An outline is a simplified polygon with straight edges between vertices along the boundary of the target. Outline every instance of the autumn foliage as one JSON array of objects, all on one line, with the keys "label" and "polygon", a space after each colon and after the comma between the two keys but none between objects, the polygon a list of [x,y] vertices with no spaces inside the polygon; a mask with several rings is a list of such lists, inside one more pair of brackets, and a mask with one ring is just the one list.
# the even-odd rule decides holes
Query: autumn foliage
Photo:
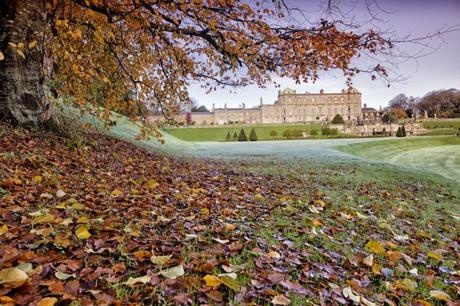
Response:
[{"label": "autumn foliage", "polygon": [[[340,21],[322,19],[305,27],[294,24],[284,2],[279,1],[255,2],[245,2],[233,0],[182,1],[126,0],[72,0],[50,1],[46,3],[47,20],[44,35],[24,42],[11,42],[8,48],[15,50],[26,57],[29,49],[40,48],[44,54],[44,66],[48,83],[54,95],[65,98],[82,109],[88,109],[95,105],[101,107],[96,109],[97,116],[109,121],[109,110],[122,112],[134,120],[145,122],[147,112],[156,111],[168,118],[179,111],[179,104],[189,102],[188,87],[192,82],[197,82],[208,90],[214,90],[219,86],[243,86],[251,84],[264,85],[275,75],[291,78],[298,82],[316,80],[320,70],[340,69],[349,79],[360,71],[351,65],[351,60],[363,52],[375,53],[392,46],[374,31],[361,33],[345,26]],[[383,67],[377,65],[372,72],[385,75]]]}]

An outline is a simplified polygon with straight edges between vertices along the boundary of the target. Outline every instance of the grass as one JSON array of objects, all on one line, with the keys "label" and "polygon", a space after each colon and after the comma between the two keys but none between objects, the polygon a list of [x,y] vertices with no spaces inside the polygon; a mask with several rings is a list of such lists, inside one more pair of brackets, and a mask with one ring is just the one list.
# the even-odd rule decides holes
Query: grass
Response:
[{"label": "grass", "polygon": [[423,123],[423,127],[427,129],[453,129],[458,130],[460,127],[460,119],[458,120],[448,120],[424,121]]},{"label": "grass", "polygon": [[425,137],[406,139],[388,140],[386,141],[350,144],[338,147],[339,150],[354,155],[368,159],[384,161],[403,166],[409,166],[437,173],[448,178],[460,181],[460,138],[455,136],[448,136],[444,137]]},{"label": "grass", "polygon": [[164,129],[167,133],[181,140],[194,142],[213,141],[224,141],[229,131],[232,136],[235,132],[238,134],[243,127],[248,137],[252,128],[254,128],[257,134],[258,140],[273,140],[274,138],[269,134],[274,129],[277,133],[277,137],[282,137],[283,131],[289,129],[299,129],[307,132],[313,129],[320,130],[321,126],[320,124],[305,124],[307,125],[298,124],[296,125],[266,125],[244,126],[209,127],[197,128],[199,127],[187,128],[170,128]]},{"label": "grass", "polygon": [[429,130],[422,135],[425,136],[435,136],[452,135],[456,135],[458,131],[458,130],[451,128],[435,128],[437,129],[433,129]]}]

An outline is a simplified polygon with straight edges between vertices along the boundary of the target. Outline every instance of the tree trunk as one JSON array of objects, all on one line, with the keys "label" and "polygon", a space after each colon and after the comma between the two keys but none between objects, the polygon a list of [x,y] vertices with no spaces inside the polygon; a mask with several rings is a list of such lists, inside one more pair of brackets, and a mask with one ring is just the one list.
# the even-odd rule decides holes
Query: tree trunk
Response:
[{"label": "tree trunk", "polygon": [[0,51],[4,54],[4,59],[0,61],[0,121],[8,121],[14,124],[32,127],[40,126],[44,120],[44,116],[47,106],[43,88],[43,64],[42,38],[46,20],[45,0],[0,0]]}]

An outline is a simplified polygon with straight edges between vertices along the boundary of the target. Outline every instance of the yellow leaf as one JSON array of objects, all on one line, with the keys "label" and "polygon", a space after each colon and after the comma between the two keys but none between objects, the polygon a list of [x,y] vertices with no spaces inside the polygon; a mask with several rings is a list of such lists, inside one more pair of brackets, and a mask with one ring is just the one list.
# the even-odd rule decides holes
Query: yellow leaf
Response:
[{"label": "yellow leaf", "polygon": [[397,288],[402,289],[408,291],[414,291],[417,287],[417,283],[413,280],[405,278],[406,279],[401,279],[397,281],[396,282],[395,284]]},{"label": "yellow leaf", "polygon": [[442,291],[438,290],[431,290],[430,293],[430,297],[437,300],[447,302],[451,300],[450,296],[446,293]]},{"label": "yellow leaf", "polygon": [[[233,278],[228,275],[225,275],[221,277],[222,284],[223,284],[234,291],[239,291],[240,289],[240,287],[238,283],[235,278]],[[236,277],[236,272],[235,275]]]},{"label": "yellow leaf", "polygon": [[443,254],[445,251],[441,249],[436,249],[438,250],[430,251],[427,254],[427,256],[436,260],[439,261],[443,258]]},{"label": "yellow leaf", "polygon": [[28,44],[28,48],[31,49],[36,47],[37,45],[37,41],[35,40],[33,41]]},{"label": "yellow leaf", "polygon": [[159,186],[159,183],[155,180],[151,179],[153,180],[149,180],[146,185],[147,185],[147,189],[152,190],[153,190]]},{"label": "yellow leaf", "polygon": [[254,196],[254,200],[259,201],[260,201],[264,200],[264,196],[259,193]]},{"label": "yellow leaf", "polygon": [[0,61],[4,60],[4,58],[5,58],[3,53],[0,51]]},{"label": "yellow leaf", "polygon": [[369,252],[382,255],[383,254],[385,253],[385,250],[383,245],[379,242],[375,240],[370,240],[366,243],[365,248],[365,249]]},{"label": "yellow leaf", "polygon": [[17,48],[22,49],[24,48],[24,43],[21,42],[17,44]]},{"label": "yellow leaf", "polygon": [[77,223],[85,224],[89,223],[89,218],[86,216],[82,216],[77,219]]},{"label": "yellow leaf", "polygon": [[207,274],[209,275],[204,276],[203,279],[206,283],[206,286],[211,287],[215,287],[219,286],[222,282],[220,278],[216,276]]},{"label": "yellow leaf", "polygon": [[23,58],[25,59],[25,55],[22,50],[18,49],[16,49],[17,53]]},{"label": "yellow leaf", "polygon": [[374,259],[372,254],[370,255],[365,258],[364,257],[363,263],[368,266],[371,267],[373,266],[373,263]]},{"label": "yellow leaf", "polygon": [[119,197],[123,195],[123,191],[119,189],[116,189],[112,191],[111,196],[114,197]]},{"label": "yellow leaf", "polygon": [[51,297],[47,297],[42,299],[35,305],[38,306],[54,306],[57,302],[58,301],[57,298]]},{"label": "yellow leaf", "polygon": [[40,224],[50,223],[54,222],[55,218],[56,218],[55,215],[48,213],[45,214],[40,216],[37,216],[34,220],[35,223]]},{"label": "yellow leaf", "polygon": [[39,176],[34,176],[32,179],[33,182],[37,184],[41,183],[43,180],[42,176],[37,175]]},{"label": "yellow leaf", "polygon": [[124,284],[128,286],[133,286],[137,284],[146,284],[150,282],[152,277],[153,276],[147,275],[140,277],[132,278],[131,276]]},{"label": "yellow leaf", "polygon": [[28,278],[28,275],[23,271],[17,268],[5,268],[7,269],[0,270],[0,285],[2,285],[6,288],[17,288],[23,285]]},{"label": "yellow leaf", "polygon": [[156,264],[157,265],[163,265],[167,263],[172,257],[172,255],[168,255],[158,256],[153,255],[150,259],[152,263]]},{"label": "yellow leaf", "polygon": [[281,258],[281,256],[278,252],[274,251],[271,251],[267,253],[267,257],[268,256],[272,258],[277,259]]},{"label": "yellow leaf", "polygon": [[290,305],[292,301],[283,295],[278,295],[274,297],[271,302],[275,305]]},{"label": "yellow leaf", "polygon": [[202,210],[200,210],[203,215],[209,215],[210,212],[208,208],[204,207],[202,208],[200,209]]},{"label": "yellow leaf", "polygon": [[88,229],[86,225],[82,225],[78,227],[77,226],[76,233],[75,231],[77,237],[82,240],[87,239],[91,236],[90,231],[89,233]]},{"label": "yellow leaf", "polygon": [[58,204],[54,207],[57,209],[66,209],[66,203],[64,202],[62,202]]},{"label": "yellow leaf", "polygon": [[0,236],[3,235],[8,232],[8,228],[6,224],[5,224],[1,226],[0,227]]}]

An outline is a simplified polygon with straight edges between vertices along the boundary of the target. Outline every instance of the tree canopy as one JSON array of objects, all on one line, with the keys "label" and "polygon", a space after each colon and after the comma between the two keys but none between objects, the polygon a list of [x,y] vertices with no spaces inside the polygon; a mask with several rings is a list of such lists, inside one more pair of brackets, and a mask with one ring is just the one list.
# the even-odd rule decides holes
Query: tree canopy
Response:
[{"label": "tree canopy", "polygon": [[[303,26],[293,22],[286,4],[283,0],[248,2],[234,0],[180,1],[146,0],[46,0],[46,19],[43,29],[33,29],[35,34],[9,40],[1,48],[1,58],[6,62],[11,55],[18,61],[25,61],[31,52],[42,52],[45,80],[55,95],[70,100],[74,105],[87,110],[96,103],[98,116],[109,121],[109,111],[120,110],[134,120],[146,121],[145,110],[154,109],[161,112],[167,119],[179,111],[180,104],[189,102],[188,87],[191,82],[197,82],[208,90],[214,90],[219,86],[243,86],[251,84],[263,85],[270,81],[273,75],[291,78],[298,82],[316,80],[320,70],[340,69],[349,80],[360,70],[350,64],[352,59],[364,52],[376,53],[391,47],[391,43],[372,30],[362,32],[339,21],[322,19]],[[16,1],[6,0],[10,10],[25,10],[41,12],[42,8],[36,1],[26,0]],[[378,65],[372,71],[376,74],[387,74],[382,66]]]}]

